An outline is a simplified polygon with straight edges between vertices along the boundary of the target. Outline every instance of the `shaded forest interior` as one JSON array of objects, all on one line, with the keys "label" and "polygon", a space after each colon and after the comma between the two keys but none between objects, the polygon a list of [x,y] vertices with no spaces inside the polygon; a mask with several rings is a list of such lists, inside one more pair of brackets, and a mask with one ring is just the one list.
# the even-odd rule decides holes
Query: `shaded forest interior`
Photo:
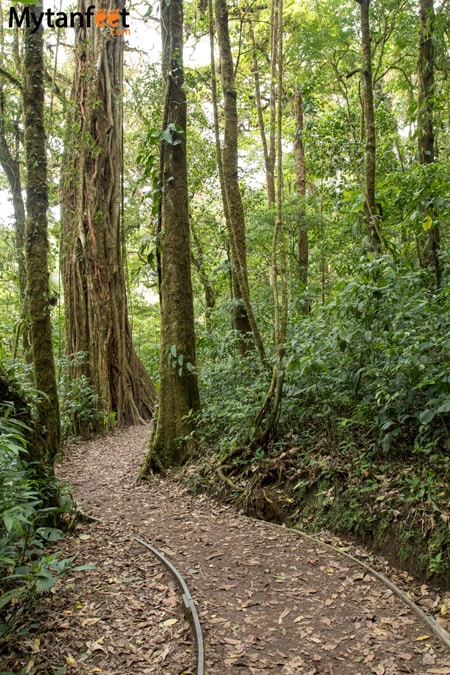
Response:
[{"label": "shaded forest interior", "polygon": [[46,541],[56,541],[72,520],[73,502],[53,470],[67,439],[93,436],[153,420],[154,429],[140,477],[177,470],[192,490],[232,500],[251,515],[313,531],[324,528],[363,540],[421,578],[450,587],[450,282],[449,259],[450,181],[450,14],[447,0],[317,0],[274,0],[266,4],[214,0],[162,2],[161,7],[127,8],[123,0],[112,9],[101,0],[90,6],[80,0],[72,27],[65,12],[50,13],[37,2],[14,13],[2,3],[0,42],[0,193],[3,215],[0,231],[0,634],[13,631],[17,606],[46,591],[74,562],[44,555]]}]

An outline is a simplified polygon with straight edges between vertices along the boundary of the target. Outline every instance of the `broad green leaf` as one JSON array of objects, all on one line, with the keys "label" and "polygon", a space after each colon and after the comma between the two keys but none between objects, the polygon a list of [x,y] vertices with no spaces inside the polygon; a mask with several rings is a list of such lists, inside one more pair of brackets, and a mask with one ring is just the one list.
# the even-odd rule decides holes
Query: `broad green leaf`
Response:
[{"label": "broad green leaf", "polygon": [[23,595],[25,591],[25,587],[21,587],[19,588],[15,588],[3,594],[0,598],[0,609],[6,606],[10,601],[14,599],[19,599]]},{"label": "broad green leaf", "polygon": [[11,532],[14,528],[15,522],[16,522],[8,513],[4,513],[3,516],[3,520],[5,527],[8,532]]},{"label": "broad green leaf", "polygon": [[57,528],[45,527],[41,527],[36,530],[37,534],[38,534],[48,541],[57,541],[63,537],[63,532]]},{"label": "broad green leaf", "polygon": [[437,408],[436,412],[441,414],[444,413],[450,412],[450,399],[449,399],[445,401]]}]

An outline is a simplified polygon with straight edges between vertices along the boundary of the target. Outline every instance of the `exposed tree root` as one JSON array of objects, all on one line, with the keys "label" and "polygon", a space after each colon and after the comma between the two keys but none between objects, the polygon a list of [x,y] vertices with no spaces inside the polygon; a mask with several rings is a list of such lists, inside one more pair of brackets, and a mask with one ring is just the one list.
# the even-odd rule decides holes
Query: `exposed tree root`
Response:
[{"label": "exposed tree root", "polygon": [[217,474],[222,481],[229,487],[233,490],[240,492],[244,492],[244,488],[241,487],[235,484],[229,477],[225,475],[224,470],[230,469],[233,467],[230,465],[225,465],[223,464],[216,467]]}]

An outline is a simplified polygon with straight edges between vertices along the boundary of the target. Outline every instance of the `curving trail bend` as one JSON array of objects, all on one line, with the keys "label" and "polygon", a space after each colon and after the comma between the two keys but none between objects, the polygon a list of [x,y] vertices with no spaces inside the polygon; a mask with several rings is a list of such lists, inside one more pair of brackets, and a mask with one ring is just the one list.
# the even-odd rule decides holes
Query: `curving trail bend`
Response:
[{"label": "curving trail bend", "polygon": [[160,550],[183,575],[196,605],[203,633],[206,675],[268,673],[316,675],[399,675],[403,673],[450,675],[450,652],[429,635],[427,626],[376,577],[316,541],[300,538],[293,532],[239,515],[229,506],[217,504],[205,496],[191,496],[183,486],[171,480],[155,478],[137,485],[136,480],[150,430],[134,427],[94,441],[71,444],[58,473],[74,486],[73,493],[83,512],[100,520],[85,519],[64,543],[66,555],[77,555],[76,564],[94,562],[98,571],[80,573],[61,582],[48,608],[48,631],[42,635],[36,664],[67,662],[70,673],[102,673],[110,675],[138,675],[148,673],[180,674],[196,673],[196,646],[177,583],[152,553],[136,541],[137,536]]}]

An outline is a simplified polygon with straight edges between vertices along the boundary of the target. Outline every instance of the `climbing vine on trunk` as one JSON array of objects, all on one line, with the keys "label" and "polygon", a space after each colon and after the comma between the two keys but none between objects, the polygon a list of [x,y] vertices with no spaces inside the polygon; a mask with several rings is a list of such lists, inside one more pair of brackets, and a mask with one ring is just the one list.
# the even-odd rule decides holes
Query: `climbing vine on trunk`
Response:
[{"label": "climbing vine on trunk", "polygon": [[[154,385],[134,350],[128,314],[124,266],[125,252],[122,193],[123,160],[122,113],[123,55],[123,37],[111,35],[107,28],[85,27],[76,29],[75,69],[61,185],[62,215],[61,264],[65,301],[66,335],[66,352],[72,359],[71,376],[84,375],[90,380],[98,400],[98,406],[106,418],[113,412],[119,425],[135,424],[151,418],[156,398]],[[79,11],[86,12],[85,1],[80,0]]]},{"label": "climbing vine on trunk", "polygon": [[183,0],[163,0],[161,5],[162,71],[165,91],[164,100],[163,128],[161,134],[160,208],[161,221],[158,235],[160,243],[160,301],[161,323],[160,356],[160,382],[158,416],[156,426],[141,474],[145,476],[152,470],[163,471],[170,466],[183,463],[192,449],[193,413],[197,412],[200,406],[196,368],[196,358],[191,263],[186,151],[186,120],[187,114],[183,64]]}]

